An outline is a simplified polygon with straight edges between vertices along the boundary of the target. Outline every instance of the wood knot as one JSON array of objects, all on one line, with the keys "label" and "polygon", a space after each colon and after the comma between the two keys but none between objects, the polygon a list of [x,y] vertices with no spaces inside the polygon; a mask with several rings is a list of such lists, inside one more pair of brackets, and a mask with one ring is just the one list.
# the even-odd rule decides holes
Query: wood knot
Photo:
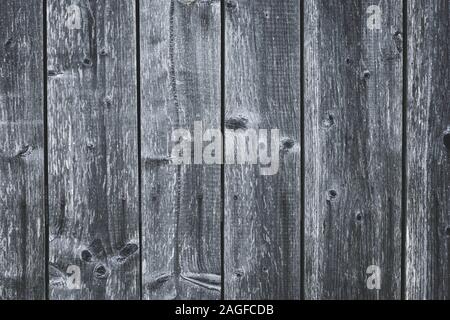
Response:
[{"label": "wood knot", "polygon": [[238,117],[232,117],[226,120],[225,122],[225,126],[227,129],[234,130],[244,130],[248,128],[248,124],[249,120],[248,119],[241,116],[236,116]]},{"label": "wood knot", "polygon": [[85,57],[82,62],[84,66],[88,67],[92,67],[93,64],[91,59],[89,57]]},{"label": "wood knot", "polygon": [[95,149],[95,145],[91,142],[87,142],[86,145],[87,150],[92,151]]},{"label": "wood knot", "polygon": [[7,39],[4,44],[4,47],[7,48],[11,46],[13,42],[13,38],[11,37]]},{"label": "wood knot", "polygon": [[445,231],[446,235],[446,236],[450,237],[450,226],[448,227],[447,227]]},{"label": "wood knot", "polygon": [[[147,165],[151,165],[155,164],[160,165],[166,165],[171,163],[172,162],[172,158],[168,156],[152,156],[150,157],[145,157],[144,159],[144,163]],[[180,140],[181,142],[183,138],[180,138]]]},{"label": "wood knot", "polygon": [[112,98],[110,97],[105,97],[104,101],[104,105],[108,108],[110,108],[112,105]]},{"label": "wood knot", "polygon": [[47,77],[55,77],[62,74],[64,73],[57,70],[51,69],[50,69],[48,70],[47,71]]},{"label": "wood knot", "polygon": [[244,276],[244,272],[241,270],[235,270],[234,275],[237,279],[239,279],[243,277]]},{"label": "wood knot", "polygon": [[93,273],[96,278],[101,279],[105,279],[107,278],[109,273],[107,268],[102,264],[99,264],[95,266]]},{"label": "wood knot", "polygon": [[107,56],[108,54],[107,50],[104,48],[102,48],[99,53],[101,57],[102,56]]},{"label": "wood knot", "polygon": [[293,148],[295,145],[295,141],[293,139],[289,138],[283,138],[281,142],[281,151],[286,152]]},{"label": "wood knot", "polygon": [[28,145],[24,145],[17,153],[15,157],[18,158],[25,158],[29,156],[33,151],[34,150],[33,146]]},{"label": "wood knot", "polygon": [[92,260],[92,255],[90,251],[88,250],[83,250],[81,253],[81,259],[86,262],[91,262]]},{"label": "wood knot", "polygon": [[370,79],[371,75],[371,74],[369,70],[365,70],[363,73],[363,78],[367,80]]},{"label": "wood knot", "polygon": [[322,127],[327,129],[331,127],[335,124],[334,116],[330,114],[328,114],[322,121]]},{"label": "wood knot", "polygon": [[362,221],[362,214],[361,213],[357,213],[356,216],[356,220],[358,221]]},{"label": "wood knot", "polygon": [[327,194],[327,197],[329,201],[333,200],[337,198],[338,194],[336,190],[329,190]]},{"label": "wood knot", "polygon": [[126,245],[119,251],[119,254],[118,261],[121,262],[125,261],[127,259],[131,256],[138,251],[139,248],[137,244],[131,243],[130,243]]}]

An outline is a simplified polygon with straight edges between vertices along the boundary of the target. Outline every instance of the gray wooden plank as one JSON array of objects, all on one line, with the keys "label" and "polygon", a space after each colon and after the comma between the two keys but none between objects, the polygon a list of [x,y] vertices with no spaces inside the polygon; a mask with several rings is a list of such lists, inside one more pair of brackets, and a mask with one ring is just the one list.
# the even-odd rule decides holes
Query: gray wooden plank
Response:
[{"label": "gray wooden plank", "polygon": [[6,0],[0,2],[0,299],[45,299],[45,265],[44,164],[43,85],[43,1]]},{"label": "gray wooden plank", "polygon": [[[49,169],[50,299],[138,299],[140,286],[139,279],[139,216],[137,121],[136,22],[134,1],[118,0],[76,1],[48,0],[47,4],[48,82]],[[74,279],[76,268],[80,268],[81,283],[79,287]]]},{"label": "gray wooden plank", "polygon": [[141,108],[142,166],[142,239],[143,299],[219,299],[221,289],[221,228],[221,170],[220,165],[175,165],[169,159],[173,145],[171,138],[172,132],[178,128],[188,129],[193,136],[194,121],[202,122],[204,129],[220,128],[221,119],[220,102],[220,1],[140,1]]},{"label": "gray wooden plank", "polygon": [[[399,299],[401,295],[401,207],[402,171],[402,1],[391,1],[383,0],[376,3],[381,10],[381,27],[373,29],[373,10],[368,10],[374,1],[346,0],[305,0],[305,220],[305,299]],[[372,265],[381,268],[381,288],[370,290],[367,284],[370,274],[366,274],[367,268]]]},{"label": "gray wooden plank", "polygon": [[[280,129],[281,145],[279,155],[273,153],[274,158],[279,160],[279,171],[273,175],[262,175],[258,164],[233,165],[228,163],[225,167],[224,269],[225,299],[300,299],[300,265],[301,177],[300,154],[301,141],[300,114],[300,22],[300,2],[296,0],[226,1],[225,34],[225,123],[228,135],[236,129],[248,134],[253,129]],[[230,147],[231,136],[227,135],[226,155],[234,153]],[[258,145],[260,151],[269,147],[267,138],[262,145]],[[271,147],[276,140],[269,139]],[[241,155],[242,149],[235,153]]]},{"label": "gray wooden plank", "polygon": [[406,299],[450,299],[450,149],[450,111],[449,64],[450,4],[448,0],[424,1],[408,0],[408,65],[407,154],[407,172],[408,176],[407,191],[406,282]]}]

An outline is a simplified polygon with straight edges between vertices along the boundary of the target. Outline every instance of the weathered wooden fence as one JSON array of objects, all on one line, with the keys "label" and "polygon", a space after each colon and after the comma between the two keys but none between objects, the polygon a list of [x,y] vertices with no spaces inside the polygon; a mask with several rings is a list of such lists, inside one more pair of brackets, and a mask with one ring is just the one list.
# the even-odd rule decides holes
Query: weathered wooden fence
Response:
[{"label": "weathered wooden fence", "polygon": [[[0,299],[450,299],[450,107],[449,68],[450,0],[397,0],[0,0]],[[205,129],[279,129],[281,139],[279,173],[261,176],[258,166],[209,164],[173,165],[171,156],[172,132],[179,127],[191,130],[200,124]]]}]

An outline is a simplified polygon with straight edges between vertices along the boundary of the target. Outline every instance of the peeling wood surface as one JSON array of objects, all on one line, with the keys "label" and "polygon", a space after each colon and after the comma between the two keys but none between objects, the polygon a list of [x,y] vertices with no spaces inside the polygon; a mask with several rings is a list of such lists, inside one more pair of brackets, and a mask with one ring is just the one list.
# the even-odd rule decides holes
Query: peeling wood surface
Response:
[{"label": "peeling wood surface", "polygon": [[[307,299],[400,299],[401,261],[402,136],[402,1],[382,1],[378,3],[382,13],[381,29],[370,30],[367,26],[369,15],[365,12],[373,2],[354,0],[314,0],[305,2],[305,239],[305,293]],[[378,266],[381,270],[381,290],[369,290],[366,285],[366,269],[372,265]]]},{"label": "peeling wood surface", "polygon": [[204,129],[220,129],[221,119],[220,88],[220,1],[172,1],[140,1],[141,106],[142,168],[142,241],[143,299],[219,299],[221,295],[221,165],[208,165],[176,166],[169,162],[173,144],[171,134],[177,127],[189,130],[193,138],[194,121],[201,122]]},{"label": "peeling wood surface", "polygon": [[450,5],[448,0],[439,0],[428,2],[414,0],[408,2],[408,101],[407,118],[408,122],[407,165],[408,182],[407,187],[406,278],[406,299],[450,299],[450,105],[449,67],[450,57],[449,48],[450,20]]},{"label": "peeling wood surface", "polygon": [[42,1],[4,0],[0,2],[0,210],[0,299],[45,299],[45,252],[44,179],[43,70],[43,10]]},{"label": "peeling wood surface", "polygon": [[300,151],[301,147],[300,120],[300,2],[295,0],[242,0],[228,3],[225,14],[225,124],[227,130],[270,129],[279,129],[283,141],[289,141],[280,152],[279,174],[262,176],[258,165],[225,165],[224,270],[225,281],[224,294],[226,299],[300,299],[301,254],[300,247],[300,208],[301,204],[300,187]]},{"label": "peeling wood surface", "polygon": [[[50,299],[140,299],[139,266],[139,224],[137,95],[135,7],[133,1],[78,1],[48,0],[47,4],[48,86],[49,204],[49,231]],[[74,289],[70,287],[70,265],[81,268],[81,287]],[[68,6],[72,3],[80,11],[80,26],[72,22]]]}]

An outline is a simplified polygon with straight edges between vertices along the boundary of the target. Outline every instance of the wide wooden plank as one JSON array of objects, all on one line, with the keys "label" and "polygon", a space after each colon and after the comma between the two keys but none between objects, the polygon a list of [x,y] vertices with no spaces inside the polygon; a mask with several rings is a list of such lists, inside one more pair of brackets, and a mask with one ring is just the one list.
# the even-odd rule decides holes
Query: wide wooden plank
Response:
[{"label": "wide wooden plank", "polygon": [[43,1],[5,0],[0,2],[0,299],[45,299],[45,268],[44,161],[43,82]]},{"label": "wide wooden plank", "polygon": [[194,122],[201,123],[204,129],[220,129],[221,118],[220,103],[220,1],[186,1],[173,0],[169,1],[140,1],[141,130],[142,150],[142,249],[143,299],[218,299],[221,294],[221,181],[221,165],[176,165],[170,158],[174,144],[171,137],[174,130],[182,128],[189,131],[194,140]]},{"label": "wide wooden plank", "polygon": [[[300,113],[300,22],[300,2],[296,0],[240,0],[226,2],[225,32],[225,124],[227,135],[225,150],[226,156],[235,154],[238,158],[255,145],[249,141],[245,150],[238,146],[234,151],[231,147],[232,133],[251,134],[255,129],[258,136],[259,164],[240,164],[237,157],[234,165],[228,162],[225,168],[225,196],[224,245],[225,299],[300,299],[301,231],[301,182],[300,150],[301,144]],[[268,148],[272,157],[272,172],[261,170],[270,166],[261,164],[261,156]],[[273,129],[279,129],[280,139],[272,138]],[[267,129],[267,140],[259,129]],[[281,144],[276,151],[272,150],[277,143]],[[279,159],[279,168],[275,169],[274,165]]]},{"label": "wide wooden plank", "polygon": [[408,76],[407,143],[407,172],[408,176],[407,193],[406,279],[406,299],[450,299],[450,124],[450,89],[449,85],[450,73],[449,69],[450,57],[450,4],[448,0],[424,1],[413,0],[408,2],[408,60],[407,64]]},{"label": "wide wooden plank", "polygon": [[[50,299],[139,299],[139,216],[137,120],[136,22],[134,1],[120,0],[75,1],[47,0],[48,81],[49,171],[50,249]],[[81,278],[79,284],[76,279],[79,269]]]},{"label": "wide wooden plank", "polygon": [[373,0],[312,0],[305,2],[305,212],[305,299],[399,299],[401,295],[401,216],[402,160],[402,0],[381,0],[373,7]]}]

